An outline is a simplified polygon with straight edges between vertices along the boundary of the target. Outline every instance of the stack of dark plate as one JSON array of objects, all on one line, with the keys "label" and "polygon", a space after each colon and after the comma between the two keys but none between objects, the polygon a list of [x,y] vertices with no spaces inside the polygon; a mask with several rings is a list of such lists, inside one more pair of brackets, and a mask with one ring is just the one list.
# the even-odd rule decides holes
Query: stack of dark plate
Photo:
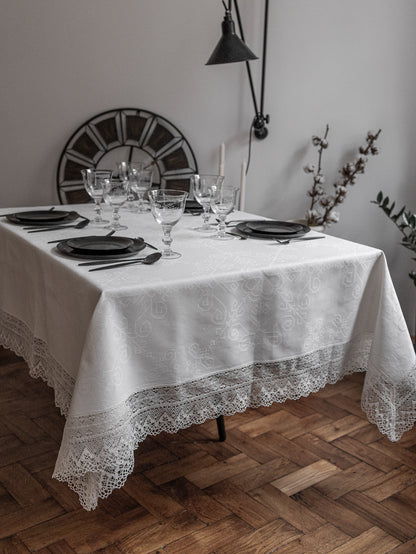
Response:
[{"label": "stack of dark plate", "polygon": [[21,225],[30,226],[48,226],[65,224],[75,220],[79,217],[78,213],[74,211],[52,210],[30,210],[32,211],[16,212],[18,213],[7,214],[7,218],[10,222]]},{"label": "stack of dark plate", "polygon": [[282,221],[266,220],[248,220],[240,223],[235,226],[235,231],[242,236],[247,238],[268,239],[288,239],[301,237],[311,230],[308,226],[298,223]]},{"label": "stack of dark plate", "polygon": [[145,248],[146,244],[142,238],[135,238],[108,236],[87,236],[85,237],[80,237],[64,240],[56,245],[58,250],[63,255],[75,258],[92,260],[121,259],[131,256]]},{"label": "stack of dark plate", "polygon": [[195,200],[190,199],[186,201],[185,208],[185,213],[198,214],[202,213],[203,209],[201,205]]}]

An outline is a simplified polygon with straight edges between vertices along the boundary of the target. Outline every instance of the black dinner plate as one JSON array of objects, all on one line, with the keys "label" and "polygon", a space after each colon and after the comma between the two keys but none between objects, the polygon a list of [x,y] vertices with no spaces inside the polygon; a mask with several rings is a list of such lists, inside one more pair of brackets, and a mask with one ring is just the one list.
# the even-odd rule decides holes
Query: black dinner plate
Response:
[{"label": "black dinner plate", "polygon": [[66,240],[66,245],[78,252],[82,252],[91,254],[111,254],[123,252],[134,244],[134,239],[126,237],[102,236],[86,236],[84,237],[78,237]]},{"label": "black dinner plate", "polygon": [[292,235],[303,231],[303,225],[297,223],[281,221],[275,221],[261,220],[259,221],[246,221],[245,223],[248,228],[258,233],[263,233],[275,235],[277,234],[282,235]]},{"label": "black dinner plate", "polygon": [[[281,222],[262,220],[259,221],[256,220],[252,221],[248,221],[242,222],[236,225],[235,230],[243,236],[248,237],[264,239],[284,239],[301,237],[310,231],[309,226],[291,222]],[[265,224],[269,223],[269,226],[265,225],[262,229],[256,225],[260,223]],[[273,228],[276,232],[270,232]],[[268,228],[267,232],[263,231]]]},{"label": "black dinner plate", "polygon": [[187,200],[185,206],[185,213],[191,213],[198,212],[198,211],[202,212],[203,210],[202,206],[195,200]]},{"label": "black dinner plate", "polygon": [[23,225],[42,225],[46,226],[51,225],[55,225],[72,221],[78,218],[80,216],[74,211],[56,211],[38,210],[36,211],[20,212],[13,214],[8,214],[7,219],[13,223]]},{"label": "black dinner plate", "polygon": [[70,247],[67,243],[67,241],[63,241],[57,244],[56,247],[60,253],[66,256],[79,259],[92,260],[105,260],[106,258],[117,259],[122,259],[130,256],[140,251],[145,248],[146,244],[141,237],[133,239],[132,238],[133,244],[121,252],[117,253],[113,251],[99,252],[101,253],[93,252],[81,252]]}]

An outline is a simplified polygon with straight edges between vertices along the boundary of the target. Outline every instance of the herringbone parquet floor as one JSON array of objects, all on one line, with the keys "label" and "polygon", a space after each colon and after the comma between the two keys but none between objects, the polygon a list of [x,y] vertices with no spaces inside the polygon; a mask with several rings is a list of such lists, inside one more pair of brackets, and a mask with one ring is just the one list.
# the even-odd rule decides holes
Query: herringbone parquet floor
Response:
[{"label": "herringbone parquet floor", "polygon": [[215,420],[173,435],[165,434],[146,440],[137,453],[135,470],[123,489],[116,491],[93,512],[83,511],[74,493],[51,477],[64,423],[54,405],[52,391],[43,383],[30,378],[25,363],[8,351],[0,349],[0,552],[58,554],[102,552],[110,554],[130,553],[231,554],[256,553],[302,554],[309,553],[355,554],[416,553],[416,429],[409,432],[397,443],[388,442],[367,420],[359,407],[363,375],[356,374],[305,399],[246,412],[226,419],[227,441],[218,443]]}]

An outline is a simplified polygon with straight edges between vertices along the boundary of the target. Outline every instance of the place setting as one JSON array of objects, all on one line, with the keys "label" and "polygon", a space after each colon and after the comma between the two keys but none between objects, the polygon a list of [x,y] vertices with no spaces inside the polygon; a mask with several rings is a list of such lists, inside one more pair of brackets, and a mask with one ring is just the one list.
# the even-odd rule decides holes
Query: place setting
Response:
[{"label": "place setting", "polygon": [[[141,238],[130,239],[125,237],[115,237],[107,235],[106,237],[89,237],[90,241],[66,241],[57,245],[61,253],[69,254],[74,257],[88,257],[95,256],[94,260],[78,264],[80,266],[100,266],[88,270],[97,271],[137,264],[151,265],[161,259],[170,260],[180,258],[182,254],[172,250],[171,245],[173,240],[171,235],[172,229],[179,221],[184,213],[188,193],[171,189],[156,189],[149,192],[149,197],[152,215],[156,223],[160,225],[163,231],[162,240],[164,247],[161,252],[154,246],[146,242]],[[142,251],[146,246],[155,251],[141,258],[128,258],[133,254]],[[118,263],[124,257],[129,259]],[[81,246],[82,252],[79,247],[82,242]],[[101,265],[104,261],[106,265]]]},{"label": "place setting", "polygon": [[[113,208],[112,222],[96,221],[101,218],[101,210],[96,208],[96,217],[93,221],[93,226],[106,228],[111,231],[105,235],[93,235],[67,238],[60,241],[48,241],[56,244],[55,248],[61,255],[83,261],[77,265],[84,266],[98,266],[88,271],[96,271],[140,263],[147,265],[153,264],[167,254],[159,252],[157,248],[147,242],[141,237],[115,236],[116,232],[126,230],[127,226],[120,223],[119,209],[127,202],[129,185],[128,180],[112,177],[109,173],[104,175],[95,170],[91,170],[85,181],[90,183],[90,187],[95,186],[94,191],[96,198],[103,197],[104,201]],[[155,251],[141,258],[136,255],[147,247]],[[170,227],[176,223],[170,219],[173,212],[168,212],[168,223],[162,218],[161,222]]]},{"label": "place setting", "polygon": [[[112,232],[111,234],[102,236],[89,236],[69,238],[61,241],[56,244],[56,249],[61,255],[78,260],[84,260],[77,266],[98,266],[88,271],[96,271],[140,263],[147,265],[153,264],[160,259],[162,255],[155,246],[148,243],[141,237],[132,238],[124,236],[114,236]],[[136,256],[147,247],[153,250],[153,252],[142,257]]]},{"label": "place setting", "polygon": [[121,236],[92,236],[76,237],[64,240],[58,243],[56,247],[58,251],[67,256],[80,259],[105,260],[109,258],[113,258],[122,259],[135,254],[146,247],[145,241],[141,238],[132,238]]},{"label": "place setting", "polygon": [[[49,240],[47,244],[53,244],[56,251],[63,256],[80,260],[79,266],[96,266],[88,271],[96,271],[141,263],[145,265],[153,264],[161,258],[168,259],[180,258],[181,254],[171,249],[172,238],[171,231],[184,213],[188,192],[166,189],[149,191],[149,197],[153,218],[163,229],[162,241],[164,245],[163,251],[148,243],[141,237],[114,236],[116,232],[126,230],[127,226],[120,223],[120,216],[119,209],[127,202],[128,194],[128,183],[126,179],[113,178],[110,172],[94,170],[84,170],[84,178],[85,186],[95,193],[91,195],[95,201],[96,216],[91,222],[91,226],[111,230],[105,235],[99,235],[77,236],[55,240]],[[68,221],[68,216],[52,209],[31,216],[34,221],[50,221],[55,224],[41,229],[33,229],[33,232],[70,228],[83,228],[89,223],[89,219],[85,218],[76,225],[68,225],[60,223]],[[101,220],[100,198],[113,208],[113,214],[112,221]],[[147,247],[154,251],[142,257],[137,255]],[[70,221],[79,215],[73,212]],[[30,221],[30,217],[27,221],[22,215],[22,222]],[[8,216],[13,217],[14,213]]]},{"label": "place setting", "polygon": [[306,225],[288,221],[266,220],[248,220],[235,223],[231,232],[237,236],[262,240],[272,240],[277,244],[285,245],[294,242],[317,240],[325,238],[324,235],[305,236],[312,230]]},{"label": "place setting", "polygon": [[[205,233],[211,233],[212,238],[223,241],[238,238],[242,240],[252,239],[267,240],[273,240],[275,244],[288,244],[294,241],[313,240],[325,238],[324,235],[305,237],[311,230],[308,226],[298,222],[263,219],[250,219],[226,220],[227,216],[232,213],[237,205],[237,198],[239,198],[239,209],[244,211],[245,181],[245,164],[243,164],[240,185],[240,189],[224,181],[224,176],[219,174],[194,174],[191,178],[191,190],[194,198],[200,206],[202,211],[202,225],[193,229]],[[216,223],[210,223],[210,214],[214,214]],[[216,235],[212,234],[214,224],[217,229]]]},{"label": "place setting", "polygon": [[[97,267],[88,271],[94,271],[138,263],[142,263],[146,265],[156,262],[162,255],[157,248],[144,241],[142,237],[115,236],[116,232],[126,230],[127,226],[120,223],[119,209],[127,202],[129,190],[129,180],[121,178],[114,178],[110,170],[88,170],[82,171],[85,187],[95,203],[95,218],[91,221],[91,226],[105,228],[111,231],[105,235],[92,235],[75,237],[59,240],[47,241],[56,244],[55,248],[61,255],[83,261],[78,266],[85,266],[96,265]],[[103,200],[113,209],[112,221],[103,220],[101,216],[101,204]],[[148,247],[156,251],[144,257],[137,257],[138,253]]]},{"label": "place setting", "polygon": [[68,226],[81,217],[81,221],[75,225],[79,228],[87,226],[89,222],[89,219],[82,216],[75,211],[57,210],[54,208],[49,208],[51,209],[30,210],[13,213],[3,214],[4,217],[10,222],[17,225],[24,226],[24,229],[30,232],[39,231],[43,230],[48,231]]},{"label": "place setting", "polygon": [[[288,244],[295,240],[314,240],[325,237],[321,235],[308,237],[303,237],[312,230],[306,225],[294,222],[263,219],[242,219],[226,221],[226,217],[234,211],[237,201],[238,192],[240,192],[240,206],[241,204],[241,190],[224,182],[224,178],[219,175],[201,175],[195,174],[192,178],[192,190],[194,197],[203,209],[202,215],[203,221],[202,225],[193,229],[200,232],[211,233],[212,238],[223,241],[237,238],[241,240],[254,239],[275,241],[275,244]],[[215,215],[216,224],[209,222],[211,212]],[[216,234],[212,236],[213,224],[218,228]]]}]

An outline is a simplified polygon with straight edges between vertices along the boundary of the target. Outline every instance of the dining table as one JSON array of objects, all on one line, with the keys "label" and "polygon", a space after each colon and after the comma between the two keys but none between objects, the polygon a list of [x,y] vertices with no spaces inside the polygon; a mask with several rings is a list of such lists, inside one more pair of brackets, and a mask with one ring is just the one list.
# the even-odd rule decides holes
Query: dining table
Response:
[{"label": "dining table", "polygon": [[[78,495],[83,509],[92,510],[116,488],[121,488],[134,468],[134,453],[146,438],[164,431],[172,433],[204,421],[306,396],[355,372],[365,372],[361,405],[369,421],[392,441],[397,441],[416,421],[416,365],[414,348],[389,272],[384,253],[379,249],[311,230],[304,236],[322,239],[280,243],[269,237],[244,237],[230,224],[226,231],[236,235],[225,241],[215,239],[215,224],[211,233],[199,233],[200,216],[186,212],[172,230],[173,248],[182,254],[179,259],[160,259],[151,265],[137,264],[90,272],[95,266],[78,265],[86,261],[57,247],[65,239],[108,234],[104,228],[66,228],[34,233],[4,215],[29,210],[45,210],[51,206],[0,208],[0,343],[26,360],[31,377],[43,379],[54,391],[55,402],[66,420],[53,477],[68,484]],[[135,255],[140,257],[162,248],[162,230],[150,213],[137,213],[121,208],[120,220],[128,229],[115,235],[145,241],[145,248]],[[93,204],[58,206],[92,220]],[[227,220],[259,221],[265,218],[235,210]]]}]

